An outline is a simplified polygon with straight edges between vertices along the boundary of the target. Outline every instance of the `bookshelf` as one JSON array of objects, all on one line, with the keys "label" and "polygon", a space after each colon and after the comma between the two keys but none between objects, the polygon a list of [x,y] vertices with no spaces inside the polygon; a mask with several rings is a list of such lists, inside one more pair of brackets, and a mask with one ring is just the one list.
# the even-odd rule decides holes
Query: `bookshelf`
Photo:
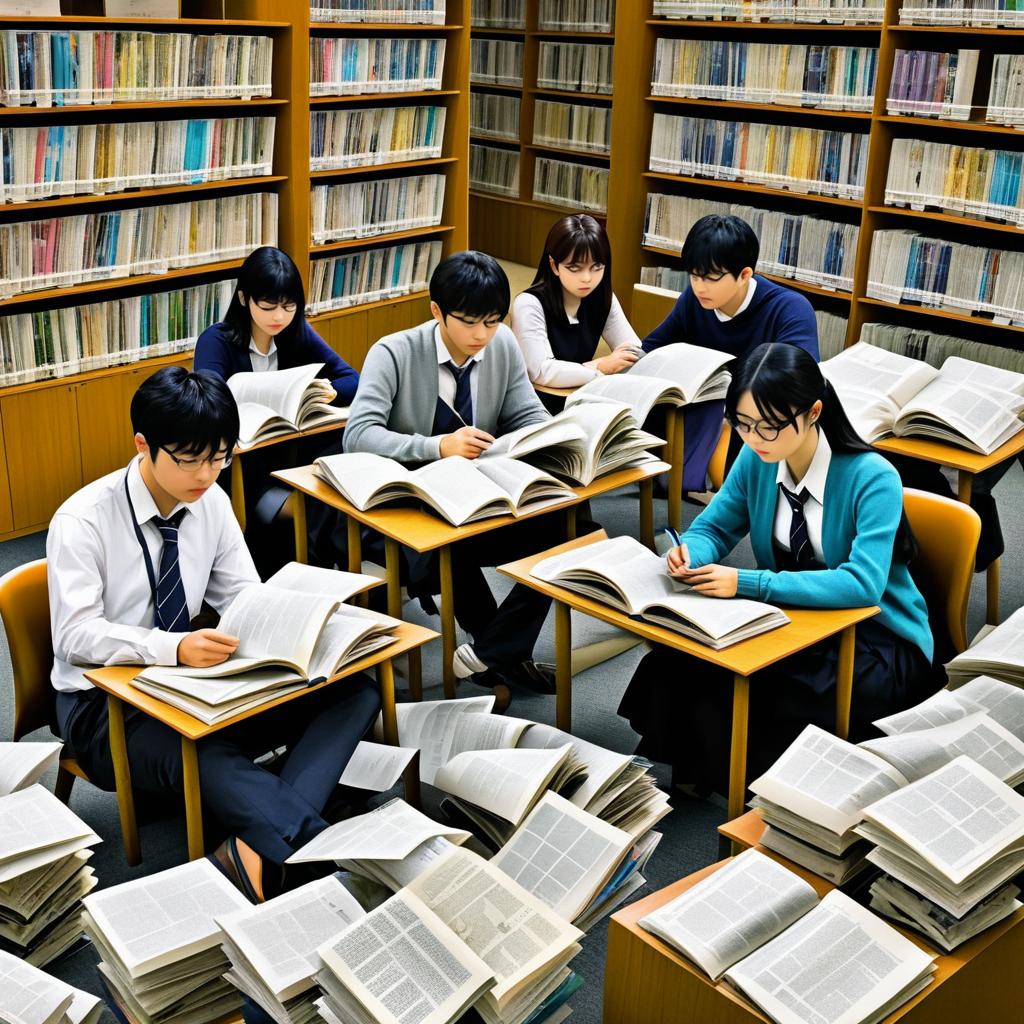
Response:
[{"label": "bookshelf", "polygon": [[[274,41],[270,96],[113,102],[105,105],[0,106],[0,127],[110,125],[206,118],[273,117],[274,138],[271,174],[237,174],[224,180],[162,184],[96,194],[60,195],[0,205],[0,233],[11,223],[271,192],[278,203],[277,244],[294,258],[309,289],[316,261],[364,253],[387,246],[438,241],[442,256],[466,247],[468,234],[469,0],[447,0],[444,25],[311,22],[309,3],[292,0],[184,0],[182,19],[108,18],[97,16],[100,5],[75,3],[74,13],[58,18],[0,17],[0,30],[131,30],[176,33],[268,36]],[[184,339],[178,350],[139,360],[137,351],[123,353],[124,363],[103,366],[50,378],[0,385],[0,540],[44,529],[57,506],[83,484],[124,464],[132,452],[128,402],[141,381],[164,364],[188,364],[191,356]],[[446,113],[443,140],[437,158],[311,171],[311,112],[404,106],[438,105]],[[445,52],[441,89],[402,92],[311,96],[310,37],[336,39],[444,39]],[[444,176],[444,197],[439,223],[367,237],[350,237],[314,244],[311,189],[317,186],[366,182],[426,173]],[[116,303],[206,285],[230,289],[242,256],[118,277],[101,277],[67,286],[0,294],[0,316],[47,313],[99,303]],[[310,317],[315,328],[349,362],[360,368],[370,343],[429,317],[427,293],[416,290],[402,295],[382,294]]]}]

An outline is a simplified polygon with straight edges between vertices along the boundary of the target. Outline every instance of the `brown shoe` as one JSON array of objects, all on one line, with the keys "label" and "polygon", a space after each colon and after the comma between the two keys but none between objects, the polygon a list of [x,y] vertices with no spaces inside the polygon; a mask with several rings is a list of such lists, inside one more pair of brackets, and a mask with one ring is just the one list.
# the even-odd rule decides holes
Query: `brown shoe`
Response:
[{"label": "brown shoe", "polygon": [[261,903],[265,901],[264,882],[264,867],[262,857],[237,837],[230,837],[208,857],[252,903]]},{"label": "brown shoe", "polygon": [[495,698],[495,702],[492,711],[493,714],[501,715],[505,713],[511,704],[511,692],[509,687],[503,683],[498,683],[493,686],[493,693]]}]

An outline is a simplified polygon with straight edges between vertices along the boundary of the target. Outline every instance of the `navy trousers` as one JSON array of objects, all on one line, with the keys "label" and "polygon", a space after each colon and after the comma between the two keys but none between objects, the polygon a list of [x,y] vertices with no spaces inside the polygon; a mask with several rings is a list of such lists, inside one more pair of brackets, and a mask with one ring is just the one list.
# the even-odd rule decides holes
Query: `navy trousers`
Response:
[{"label": "navy trousers", "polygon": [[[380,706],[377,686],[369,676],[359,676],[341,681],[313,696],[297,699],[196,742],[203,802],[230,834],[238,836],[269,861],[279,864],[328,826],[321,814],[358,742],[373,724]],[[92,781],[103,789],[114,790],[115,782],[110,752],[106,694],[91,688],[77,693],[57,693],[57,717],[61,734]],[[165,725],[134,709],[126,709],[125,732],[134,790],[162,793],[183,791],[180,736]],[[253,757],[287,744],[288,753],[279,775],[253,763]]]}]

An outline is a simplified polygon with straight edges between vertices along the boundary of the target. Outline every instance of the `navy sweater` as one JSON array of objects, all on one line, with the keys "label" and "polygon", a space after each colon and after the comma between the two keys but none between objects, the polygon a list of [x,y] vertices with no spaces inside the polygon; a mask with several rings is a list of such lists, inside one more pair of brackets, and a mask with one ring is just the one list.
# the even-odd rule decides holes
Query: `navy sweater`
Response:
[{"label": "navy sweater", "polygon": [[[314,363],[324,363],[323,376],[330,380],[337,396],[333,404],[344,406],[350,405],[355,395],[359,378],[358,373],[351,367],[303,320],[294,340],[278,347],[278,368],[282,370]],[[248,345],[244,350],[232,343],[227,325],[221,322],[209,326],[198,338],[194,356],[194,369],[211,371],[225,380],[239,372],[252,372],[252,367]]]}]

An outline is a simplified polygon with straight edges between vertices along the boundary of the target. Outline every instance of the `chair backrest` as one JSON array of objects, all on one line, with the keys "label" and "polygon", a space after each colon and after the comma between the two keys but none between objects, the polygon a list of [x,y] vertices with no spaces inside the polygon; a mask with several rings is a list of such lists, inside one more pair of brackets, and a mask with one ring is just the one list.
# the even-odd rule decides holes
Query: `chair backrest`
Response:
[{"label": "chair backrest", "polygon": [[48,597],[46,559],[39,559],[11,570],[0,578],[0,614],[6,634],[12,663],[14,687],[14,719],[13,738],[17,740],[38,728],[52,725],[54,720],[55,694],[51,684],[51,672],[53,660]]},{"label": "chair backrest", "polygon": [[732,434],[732,430],[728,422],[723,420],[722,428],[718,441],[709,461],[708,472],[712,491],[720,491],[727,472],[728,453]]},{"label": "chair backrest", "polygon": [[950,498],[915,489],[904,488],[904,511],[919,548],[919,554],[912,567],[913,576],[934,614],[940,615],[955,653],[960,653],[967,648],[967,610],[981,525],[980,517],[970,506]]}]

